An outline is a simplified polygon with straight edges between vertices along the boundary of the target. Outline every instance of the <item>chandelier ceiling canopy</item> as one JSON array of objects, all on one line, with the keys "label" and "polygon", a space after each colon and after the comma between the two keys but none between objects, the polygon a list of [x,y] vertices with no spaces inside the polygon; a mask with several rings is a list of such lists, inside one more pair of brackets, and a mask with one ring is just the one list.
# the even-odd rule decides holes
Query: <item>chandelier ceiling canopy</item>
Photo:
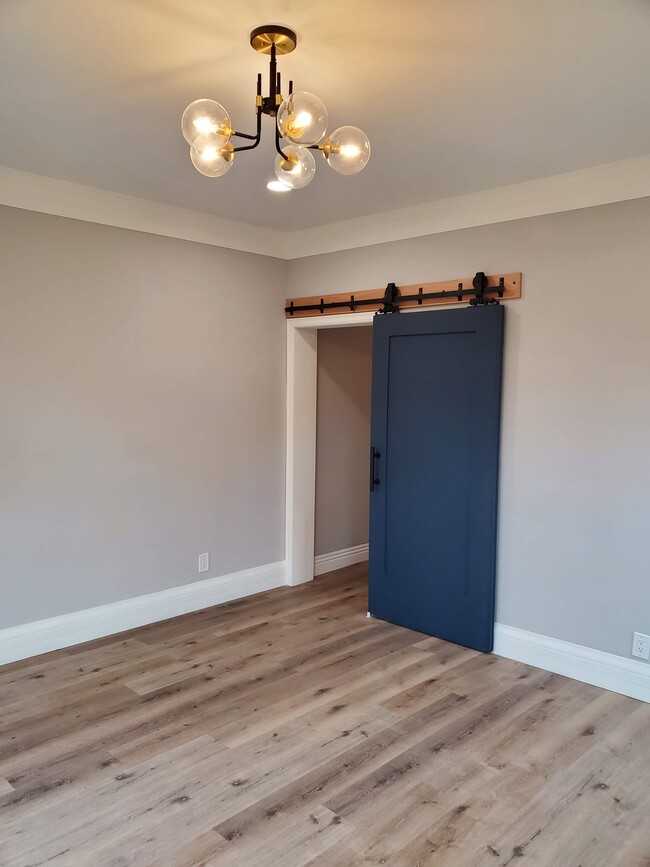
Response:
[{"label": "chandelier ceiling canopy", "polygon": [[[255,105],[256,131],[254,135],[240,132],[233,128],[229,114],[221,104],[211,99],[197,99],[186,108],[181,121],[183,135],[190,146],[190,159],[197,170],[208,177],[219,177],[227,173],[234,163],[235,154],[256,148],[260,144],[263,113],[273,119],[276,152],[275,167],[276,181],[268,185],[275,190],[299,189],[308,185],[314,177],[317,165],[312,151],[319,151],[330,167],[340,174],[349,175],[359,172],[367,165],[371,151],[367,135],[355,126],[341,126],[327,136],[328,113],[325,106],[316,94],[305,91],[294,91],[290,80],[286,98],[282,96],[281,75],[277,68],[277,57],[293,52],[298,41],[295,32],[279,25],[263,25],[250,33],[250,44],[258,52],[270,56],[269,95],[262,96],[262,75],[258,73]],[[235,137],[251,142],[234,147],[232,141]]]}]

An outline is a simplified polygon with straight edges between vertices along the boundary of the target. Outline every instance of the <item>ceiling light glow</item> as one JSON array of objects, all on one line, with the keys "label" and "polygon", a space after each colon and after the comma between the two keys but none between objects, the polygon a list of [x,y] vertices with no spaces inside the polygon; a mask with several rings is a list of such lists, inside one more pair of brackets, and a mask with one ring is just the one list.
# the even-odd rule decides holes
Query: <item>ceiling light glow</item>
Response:
[{"label": "ceiling light glow", "polygon": [[276,179],[277,180],[272,180],[267,183],[267,189],[268,189],[274,192],[287,192],[291,191],[291,187],[290,187],[281,181]]}]

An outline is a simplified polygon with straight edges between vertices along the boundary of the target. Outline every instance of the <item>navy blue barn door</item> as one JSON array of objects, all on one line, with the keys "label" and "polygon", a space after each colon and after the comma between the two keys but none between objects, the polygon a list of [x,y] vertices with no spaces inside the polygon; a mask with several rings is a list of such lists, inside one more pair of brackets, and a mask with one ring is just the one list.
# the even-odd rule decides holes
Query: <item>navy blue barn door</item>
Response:
[{"label": "navy blue barn door", "polygon": [[373,616],[488,653],[493,645],[497,509],[504,315],[502,305],[440,311],[378,315],[374,319],[371,454],[369,609]]}]

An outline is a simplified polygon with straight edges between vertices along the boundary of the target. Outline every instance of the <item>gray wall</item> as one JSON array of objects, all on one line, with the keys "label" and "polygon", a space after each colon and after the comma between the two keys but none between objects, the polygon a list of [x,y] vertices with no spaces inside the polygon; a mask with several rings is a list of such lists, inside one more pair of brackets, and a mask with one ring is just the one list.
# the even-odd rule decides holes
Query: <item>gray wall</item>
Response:
[{"label": "gray wall", "polygon": [[318,358],[315,554],[325,554],[368,542],[369,472],[368,454],[370,439],[371,371],[372,327],[326,329],[318,331]]},{"label": "gray wall", "polygon": [[275,561],[283,558],[285,376],[283,298],[309,287],[314,294],[471,275],[475,270],[524,272],[524,298],[508,304],[504,395],[497,615],[500,622],[627,656],[633,629],[650,634],[650,387],[650,295],[646,286],[650,221],[650,198],[297,260],[290,263],[188,242],[0,207],[0,628],[199,580],[196,555],[210,550],[212,576]]},{"label": "gray wall", "polygon": [[636,201],[506,223],[290,261],[288,294],[303,294],[307,285],[315,295],[338,291],[357,291],[385,286],[387,282],[410,283],[470,275],[476,272],[523,271],[524,297],[507,305],[497,605],[497,619],[503,623],[629,657],[633,629],[650,634],[650,295],[647,278],[650,231],[650,198]]},{"label": "gray wall", "polygon": [[[134,596],[282,559],[284,529],[285,325],[283,311],[286,263],[275,259],[15,209],[0,208],[0,628]],[[209,550],[212,564],[208,574],[197,574],[197,555]]]}]

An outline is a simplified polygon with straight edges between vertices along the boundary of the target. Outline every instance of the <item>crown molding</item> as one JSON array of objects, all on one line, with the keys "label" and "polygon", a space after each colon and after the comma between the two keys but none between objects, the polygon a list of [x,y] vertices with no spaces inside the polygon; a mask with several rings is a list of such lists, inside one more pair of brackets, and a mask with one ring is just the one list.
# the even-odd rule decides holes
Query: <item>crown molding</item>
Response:
[{"label": "crown molding", "polygon": [[220,217],[0,166],[0,204],[35,211],[285,259],[292,259],[542,215],[579,209],[650,196],[650,159],[650,155],[498,188],[291,232],[243,223]]},{"label": "crown molding", "polygon": [[282,258],[285,247],[285,232],[235,221],[214,215],[168,205],[105,190],[0,166],[0,204],[17,208],[60,216],[237,250]]},{"label": "crown molding", "polygon": [[475,193],[292,232],[289,258],[298,258],[417,237],[542,215],[573,210],[650,196],[650,155]]}]

